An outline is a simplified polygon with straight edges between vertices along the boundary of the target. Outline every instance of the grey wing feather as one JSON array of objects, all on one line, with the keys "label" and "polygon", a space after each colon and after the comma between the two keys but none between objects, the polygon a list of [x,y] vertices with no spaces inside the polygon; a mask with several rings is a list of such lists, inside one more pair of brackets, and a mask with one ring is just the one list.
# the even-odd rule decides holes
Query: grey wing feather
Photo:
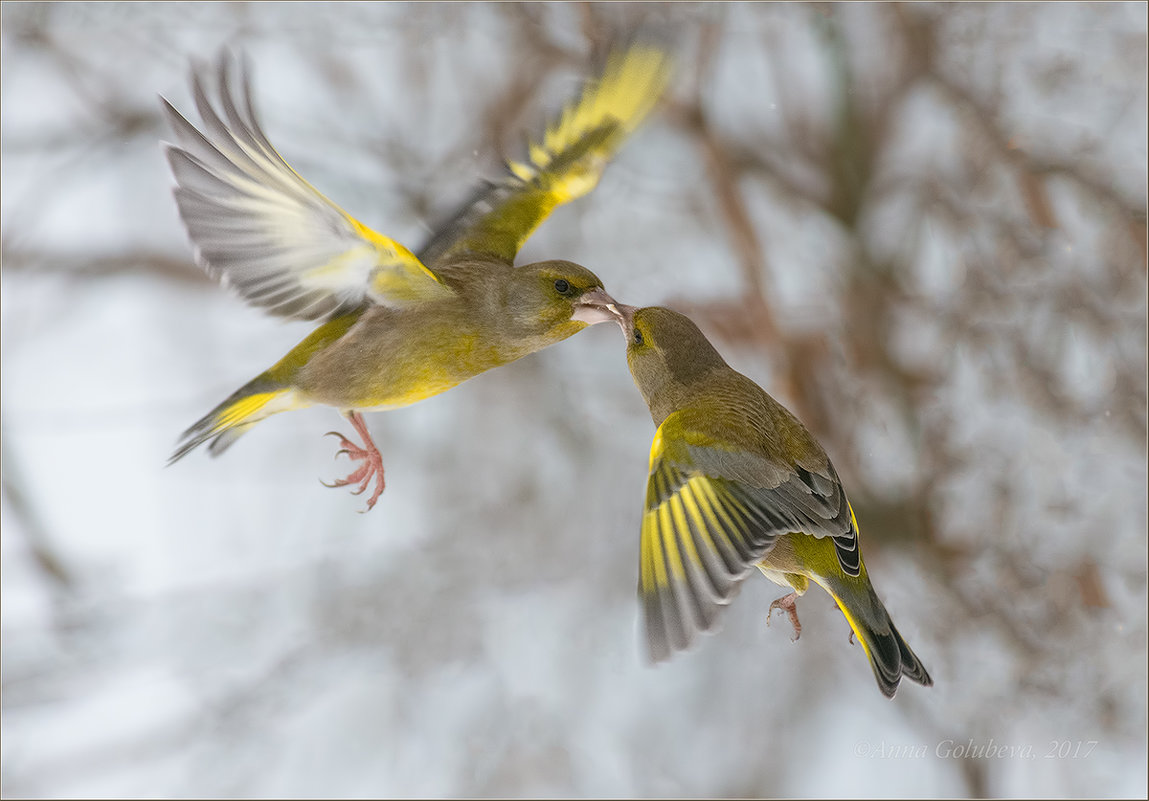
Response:
[{"label": "grey wing feather", "polygon": [[855,576],[860,572],[857,530],[840,481],[832,465],[827,458],[824,469],[811,471],[799,466],[784,465],[753,453],[729,451],[705,447],[690,447],[689,452],[700,472],[738,482],[755,497],[755,507],[772,516],[779,525],[792,527],[778,533],[801,532],[811,536],[833,538],[841,566],[848,575]]},{"label": "grey wing feather", "polygon": [[222,115],[212,104],[199,70],[193,71],[192,93],[205,130],[201,132],[165,100],[161,102],[177,142],[164,148],[176,182],[175,198],[199,262],[208,273],[236,289],[249,303],[277,315],[305,319],[329,318],[374,303],[397,305],[449,294],[449,290],[402,245],[361,225],[299,176],[269,143],[254,114],[246,70],[241,70],[238,104],[233,94],[230,57],[225,53],[219,61],[217,95]]},{"label": "grey wing feather", "polygon": [[857,533],[849,506],[833,468],[829,463],[825,474],[799,468],[788,470],[755,454],[725,451],[717,448],[690,447],[686,465],[664,456],[655,460],[648,483],[646,510],[643,521],[640,590],[643,603],[649,656],[656,662],[691,646],[699,634],[715,629],[722,608],[730,603],[745,575],[768,554],[777,538],[795,531],[833,539],[842,570],[851,576],[860,573]]}]

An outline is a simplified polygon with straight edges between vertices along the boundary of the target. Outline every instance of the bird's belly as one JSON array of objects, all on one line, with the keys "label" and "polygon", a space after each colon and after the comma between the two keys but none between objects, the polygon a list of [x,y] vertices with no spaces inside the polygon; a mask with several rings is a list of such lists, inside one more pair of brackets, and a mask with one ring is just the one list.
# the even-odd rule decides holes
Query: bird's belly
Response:
[{"label": "bird's belly", "polygon": [[792,533],[779,537],[770,551],[757,565],[760,571],[773,582],[783,586],[789,586],[789,581],[782,577],[786,574],[801,573],[807,572],[805,567],[795,551],[795,538],[806,538],[806,534]]},{"label": "bird's belly", "polygon": [[792,589],[799,596],[804,594],[809,585],[808,576],[809,572],[795,552],[796,538],[806,538],[807,534],[791,533],[778,538],[774,546],[764,559],[759,562],[757,566],[760,571],[767,579],[780,586]]},{"label": "bird's belly", "polygon": [[452,348],[437,346],[435,337],[410,337],[405,340],[393,339],[383,342],[351,343],[359,346],[335,349],[314,360],[301,371],[300,388],[310,401],[340,408],[367,411],[382,411],[410,405],[439,394],[483,372],[506,362],[494,348],[473,338],[462,342],[456,337]]},{"label": "bird's belly", "polygon": [[369,391],[350,396],[348,404],[359,411],[385,411],[410,405],[442,393],[472,376],[453,380],[446,378],[418,383],[409,387],[391,385],[387,387],[381,387],[375,392]]},{"label": "bird's belly", "polygon": [[817,537],[802,533],[791,532],[777,539],[774,546],[757,565],[760,571],[774,583],[784,586],[790,586],[800,595],[806,590],[809,578],[822,585],[824,577],[842,574],[832,537]]}]

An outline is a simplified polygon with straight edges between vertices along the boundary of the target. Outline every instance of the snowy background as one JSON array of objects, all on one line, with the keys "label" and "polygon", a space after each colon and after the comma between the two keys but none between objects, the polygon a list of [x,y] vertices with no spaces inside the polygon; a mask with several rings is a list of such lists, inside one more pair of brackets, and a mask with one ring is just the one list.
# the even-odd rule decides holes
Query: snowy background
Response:
[{"label": "snowy background", "polygon": [[[2,731],[0,789],[10,796],[1140,796],[1146,794],[1146,4],[765,5],[4,4],[2,12]],[[807,422],[835,461],[857,510],[869,570],[896,623],[937,680],[930,690],[907,683],[887,702],[830,598],[815,588],[801,602],[803,639],[764,619],[780,588],[751,576],[717,635],[658,669],[642,664],[638,640],[637,539],[652,423],[628,376],[618,329],[603,326],[411,408],[367,416],[387,466],[387,492],[368,516],[360,499],[318,484],[347,472],[325,431],[348,425],[326,407],[269,419],[218,461],[198,452],[170,469],[163,465],[182,429],[301,340],[310,326],[271,320],[206,279],[191,261],[160,150],[159,93],[190,113],[187,67],[228,45],[249,54],[264,130],[298,172],[363,222],[412,246],[567,100],[611,37],[641,25],[674,39],[680,64],[666,100],[588,197],[557,210],[523,249],[519,261],[566,257],[594,268],[614,296],[633,304],[667,303],[693,315],[735,367],[758,381]]]}]

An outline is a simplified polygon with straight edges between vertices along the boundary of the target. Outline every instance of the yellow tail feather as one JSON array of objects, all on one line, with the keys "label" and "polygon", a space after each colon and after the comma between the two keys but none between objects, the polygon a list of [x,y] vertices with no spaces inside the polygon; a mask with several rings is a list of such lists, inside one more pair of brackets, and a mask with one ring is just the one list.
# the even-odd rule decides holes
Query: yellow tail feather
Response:
[{"label": "yellow tail feather", "polygon": [[206,441],[212,440],[208,450],[213,456],[221,453],[256,423],[275,413],[299,407],[293,399],[294,393],[289,389],[278,385],[266,378],[266,374],[250,382],[227,399],[185,431],[168,463],[172,464]]},{"label": "yellow tail feather", "polygon": [[260,410],[273,398],[283,391],[278,392],[268,392],[255,394],[238,400],[224,408],[216,417],[215,429],[220,430],[235,427]]}]

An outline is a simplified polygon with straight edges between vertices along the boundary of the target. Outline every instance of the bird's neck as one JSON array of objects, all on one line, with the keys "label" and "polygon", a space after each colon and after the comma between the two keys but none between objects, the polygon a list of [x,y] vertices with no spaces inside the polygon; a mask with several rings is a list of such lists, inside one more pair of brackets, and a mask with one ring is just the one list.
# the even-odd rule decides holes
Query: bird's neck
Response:
[{"label": "bird's neck", "polygon": [[539,326],[521,325],[510,319],[505,319],[504,324],[500,326],[497,335],[497,347],[508,363],[562,341],[582,329],[584,324],[572,321],[562,323],[540,330]]},{"label": "bird's neck", "polygon": [[656,426],[660,426],[670,414],[690,405],[692,401],[698,394],[700,382],[685,383],[673,380],[668,373],[662,381],[652,382],[648,381],[645,386],[640,386],[651,415],[653,421]]}]

